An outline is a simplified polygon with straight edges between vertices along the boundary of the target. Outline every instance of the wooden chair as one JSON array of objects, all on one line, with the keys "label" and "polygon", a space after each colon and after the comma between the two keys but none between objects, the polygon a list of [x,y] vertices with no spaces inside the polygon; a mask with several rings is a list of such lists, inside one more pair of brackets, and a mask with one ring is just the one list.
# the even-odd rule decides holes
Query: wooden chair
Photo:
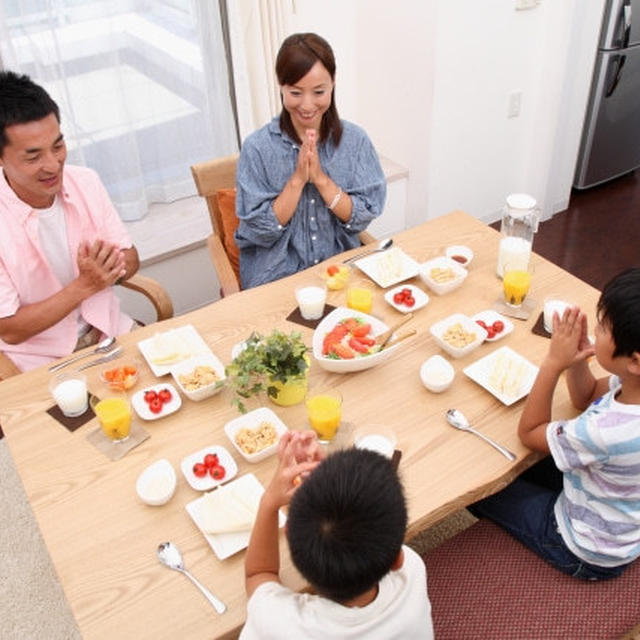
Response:
[{"label": "wooden chair", "polygon": [[[136,291],[147,297],[155,308],[158,322],[173,317],[173,307],[172,302],[168,294],[160,284],[152,278],[136,273],[129,279],[120,283],[120,286]],[[11,377],[20,373],[20,371],[11,360],[0,351],[0,380]]]},{"label": "wooden chair", "polygon": [[[225,222],[218,201],[217,191],[221,189],[230,189],[236,187],[236,170],[239,153],[224,157],[213,159],[209,161],[192,165],[191,171],[199,195],[205,198],[210,215],[213,232],[208,238],[207,243],[212,261],[220,282],[222,297],[238,292],[241,288],[239,274],[233,267],[227,249],[231,244],[235,247],[235,242],[231,228],[236,226]],[[364,231],[359,233],[359,239],[363,245],[372,243],[377,240],[368,232]],[[225,230],[225,226],[230,230],[229,234]]]}]

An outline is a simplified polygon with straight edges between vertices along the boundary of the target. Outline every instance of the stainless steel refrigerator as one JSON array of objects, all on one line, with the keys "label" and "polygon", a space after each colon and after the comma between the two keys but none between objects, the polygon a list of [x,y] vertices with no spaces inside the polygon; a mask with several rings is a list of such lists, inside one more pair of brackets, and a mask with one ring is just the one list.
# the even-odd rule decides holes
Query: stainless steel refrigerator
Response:
[{"label": "stainless steel refrigerator", "polygon": [[608,0],[605,9],[589,102],[585,119],[574,184],[575,188],[587,188],[627,173],[640,166],[640,0]]}]

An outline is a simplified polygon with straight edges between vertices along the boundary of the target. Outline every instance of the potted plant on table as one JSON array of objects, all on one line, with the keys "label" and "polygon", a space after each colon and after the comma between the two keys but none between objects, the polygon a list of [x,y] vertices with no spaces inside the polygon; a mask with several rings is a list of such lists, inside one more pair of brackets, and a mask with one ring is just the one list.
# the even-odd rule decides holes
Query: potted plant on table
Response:
[{"label": "potted plant on table", "polygon": [[308,354],[309,349],[304,343],[300,334],[294,331],[288,336],[280,330],[274,330],[266,337],[254,331],[246,342],[244,348],[226,368],[227,381],[234,392],[234,402],[242,413],[247,412],[243,400],[266,391],[269,398],[277,404],[288,406],[302,401],[305,397],[308,385],[308,374],[310,362]]}]

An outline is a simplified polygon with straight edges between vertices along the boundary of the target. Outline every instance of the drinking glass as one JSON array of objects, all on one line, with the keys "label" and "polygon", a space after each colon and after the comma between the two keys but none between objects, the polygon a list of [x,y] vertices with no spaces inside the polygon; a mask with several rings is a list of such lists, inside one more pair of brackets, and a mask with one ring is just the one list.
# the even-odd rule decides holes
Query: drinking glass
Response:
[{"label": "drinking glass", "polygon": [[93,395],[91,398],[91,405],[94,412],[98,418],[100,425],[105,435],[114,443],[119,443],[123,442],[129,438],[132,418],[130,403],[125,393],[109,391],[102,400]]},{"label": "drinking glass", "polygon": [[510,307],[515,308],[520,308],[528,293],[531,285],[533,270],[531,265],[524,268],[522,264],[505,263],[503,269],[503,290],[506,304]]},{"label": "drinking glass", "polygon": [[49,386],[52,395],[63,414],[68,417],[76,417],[85,413],[88,408],[88,397],[86,377],[84,374],[74,371],[56,375],[51,380]]},{"label": "drinking glass", "polygon": [[295,288],[295,295],[302,317],[307,320],[316,320],[322,317],[325,305],[327,293],[325,286],[313,285],[305,285]]},{"label": "drinking glass", "polygon": [[332,441],[335,436],[341,421],[342,415],[342,396],[338,390],[323,390],[314,392],[306,397],[305,402],[309,422],[312,428],[317,434],[319,442],[326,444]]},{"label": "drinking glass", "polygon": [[371,288],[364,286],[350,286],[347,291],[347,307],[367,314],[371,312],[373,299],[373,292]]}]

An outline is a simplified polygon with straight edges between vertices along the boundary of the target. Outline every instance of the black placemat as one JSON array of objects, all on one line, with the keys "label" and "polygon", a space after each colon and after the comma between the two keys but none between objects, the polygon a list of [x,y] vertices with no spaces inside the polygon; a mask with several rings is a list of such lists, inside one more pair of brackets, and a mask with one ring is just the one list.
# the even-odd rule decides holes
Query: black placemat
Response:
[{"label": "black placemat", "polygon": [[551,334],[544,328],[544,314],[545,313],[541,312],[536,322],[531,330],[533,334],[548,338],[551,338]]},{"label": "black placemat", "polygon": [[89,400],[87,411],[80,415],[75,417],[69,417],[64,415],[58,405],[56,404],[46,410],[48,414],[65,427],[68,431],[73,432],[84,425],[90,420],[96,416],[91,406],[91,400],[92,394],[89,393],[88,401]]},{"label": "black placemat", "polygon": [[307,320],[302,317],[299,307],[296,307],[286,318],[286,320],[299,324],[312,329],[315,329],[325,316],[332,312],[336,307],[330,304],[326,303],[322,315],[319,319],[313,320]]}]

